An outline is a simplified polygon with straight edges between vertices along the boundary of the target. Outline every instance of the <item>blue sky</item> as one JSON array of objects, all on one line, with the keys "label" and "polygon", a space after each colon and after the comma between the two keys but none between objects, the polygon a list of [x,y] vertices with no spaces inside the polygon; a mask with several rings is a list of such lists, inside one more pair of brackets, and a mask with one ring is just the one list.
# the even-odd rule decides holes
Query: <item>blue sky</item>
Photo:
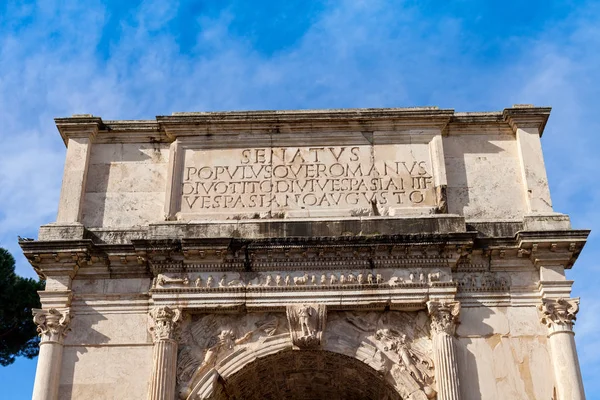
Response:
[{"label": "blue sky", "polygon": [[[576,337],[588,399],[600,399],[600,350],[597,334],[600,330],[600,279],[599,274],[600,188],[598,181],[600,142],[600,2],[535,0],[523,1],[375,1],[222,1],[24,1],[0,0],[0,183],[0,245],[9,249],[18,259],[17,272],[30,277],[34,272],[21,255],[16,236],[36,237],[38,227],[55,219],[65,151],[52,119],[77,113],[92,113],[107,119],[141,119],[183,111],[365,107],[394,107],[432,105],[464,111],[500,110],[518,102],[554,107],[542,141],[555,210],[571,215],[573,227],[596,229],[569,278],[575,280],[574,295],[582,298]],[[20,360],[10,367],[0,369],[0,379],[7,399],[29,399],[31,394],[36,361]]]}]

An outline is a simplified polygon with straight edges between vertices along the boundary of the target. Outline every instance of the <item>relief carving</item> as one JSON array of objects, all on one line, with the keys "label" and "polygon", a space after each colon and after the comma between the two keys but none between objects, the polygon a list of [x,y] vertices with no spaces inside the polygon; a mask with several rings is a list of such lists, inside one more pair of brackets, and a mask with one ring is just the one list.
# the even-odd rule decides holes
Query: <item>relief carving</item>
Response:
[{"label": "relief carving", "polygon": [[505,291],[509,290],[509,279],[505,276],[487,271],[482,272],[456,273],[456,280],[461,291],[469,292],[480,291]]},{"label": "relief carving", "polygon": [[433,332],[438,333],[444,333],[452,336],[455,334],[456,326],[459,321],[460,307],[460,303],[456,301],[437,301],[433,300],[426,303],[431,321],[431,327]]},{"label": "relief carving", "polygon": [[190,282],[189,277],[186,275],[180,278],[172,278],[164,274],[160,274],[153,280],[153,287],[159,287],[174,286],[178,285],[183,286],[188,286]]},{"label": "relief carving", "polygon": [[43,342],[50,341],[62,343],[63,340],[70,328],[70,323],[71,319],[69,310],[59,311],[56,309],[52,308],[48,310],[38,309],[33,309],[33,320],[37,327],[38,334]]},{"label": "relief carving", "polygon": [[326,313],[326,306],[317,304],[302,304],[300,305],[291,305],[286,307],[286,312],[290,329],[290,332],[293,344],[299,348],[303,349],[316,348],[320,346],[321,342],[321,338],[325,327]]},{"label": "relief carving", "polygon": [[230,316],[216,314],[191,316],[184,324],[181,334],[177,366],[177,382],[180,399],[190,399],[194,398],[197,387],[202,378],[215,369],[219,368],[221,362],[234,353],[248,351],[270,339],[282,334],[287,334],[284,314],[251,314]]},{"label": "relief carving", "polygon": [[384,351],[394,351],[398,356],[399,360],[398,365],[401,371],[408,373],[411,378],[414,379],[415,383],[421,387],[427,398],[435,398],[437,392],[430,386],[434,383],[433,372],[433,362],[431,358],[417,350],[411,348],[406,335],[391,329],[380,329],[376,332],[375,338],[384,344]]},{"label": "relief carving", "polygon": [[576,315],[579,310],[579,298],[566,299],[562,298],[556,299],[548,299],[544,298],[541,305],[538,307],[542,314],[541,321],[542,323],[550,328],[557,328],[561,327],[570,330],[574,324],[576,319]]},{"label": "relief carving", "polygon": [[[215,277],[213,273],[202,272],[196,273],[177,273],[171,272],[158,274],[153,281],[152,290],[202,289],[200,290],[211,289],[217,291],[230,288],[306,287],[308,289],[320,286],[345,286],[349,287],[372,286],[401,286],[405,284],[433,285],[443,283],[451,283],[450,274],[437,268],[399,269],[391,269],[387,268],[374,271],[354,270],[324,272],[311,270],[305,271],[297,271],[284,274],[279,271],[273,271],[256,274],[257,273],[232,272]],[[491,285],[487,277],[483,282],[487,285]],[[463,287],[470,283],[465,281]],[[505,281],[499,281],[503,286]]]},{"label": "relief carving", "polygon": [[333,312],[329,317],[325,349],[357,357],[362,360],[392,383],[402,397],[418,400],[422,400],[435,398],[437,390],[434,371],[434,364],[431,357],[432,347],[428,318],[425,312]]}]

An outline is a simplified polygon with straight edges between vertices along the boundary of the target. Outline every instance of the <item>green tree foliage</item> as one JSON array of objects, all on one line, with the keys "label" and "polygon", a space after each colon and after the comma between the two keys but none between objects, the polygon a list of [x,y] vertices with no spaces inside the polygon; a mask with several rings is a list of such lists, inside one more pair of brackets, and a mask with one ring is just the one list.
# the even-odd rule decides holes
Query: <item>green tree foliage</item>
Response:
[{"label": "green tree foliage", "polygon": [[43,289],[44,283],[33,279],[20,277],[15,272],[15,261],[13,257],[7,250],[0,248],[0,365],[5,366],[13,363],[17,356],[24,356],[28,358],[34,358],[38,353],[38,347],[39,339],[32,318],[32,309],[41,307],[37,291]]}]

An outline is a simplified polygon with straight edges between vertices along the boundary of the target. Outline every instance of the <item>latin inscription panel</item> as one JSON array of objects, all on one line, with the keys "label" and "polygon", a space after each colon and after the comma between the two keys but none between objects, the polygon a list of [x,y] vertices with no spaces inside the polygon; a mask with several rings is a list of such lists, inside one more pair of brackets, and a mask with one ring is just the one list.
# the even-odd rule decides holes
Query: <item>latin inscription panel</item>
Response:
[{"label": "latin inscription panel", "polygon": [[180,217],[187,215],[197,218],[264,218],[336,216],[390,215],[434,208],[436,201],[429,147],[427,143],[411,144],[392,144],[368,146],[268,147],[225,149],[184,149],[180,186],[181,196]]}]

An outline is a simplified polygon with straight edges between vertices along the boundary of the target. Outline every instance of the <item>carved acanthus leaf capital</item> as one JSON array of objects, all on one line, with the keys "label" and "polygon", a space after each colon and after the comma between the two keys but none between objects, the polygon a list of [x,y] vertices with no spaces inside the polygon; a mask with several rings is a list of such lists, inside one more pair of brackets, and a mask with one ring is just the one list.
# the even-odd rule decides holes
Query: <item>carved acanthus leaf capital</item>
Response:
[{"label": "carved acanthus leaf capital", "polygon": [[576,319],[576,315],[579,310],[579,298],[568,299],[560,298],[558,299],[542,299],[542,304],[538,307],[542,314],[541,318],[541,322],[550,328],[572,329]]},{"label": "carved acanthus leaf capital", "polygon": [[175,339],[175,333],[181,320],[182,316],[181,310],[176,308],[171,308],[167,306],[157,307],[150,310],[149,314],[152,319],[152,324],[149,329],[153,336],[154,341],[167,340]]},{"label": "carved acanthus leaf capital", "polygon": [[42,342],[51,341],[62,343],[63,340],[70,328],[70,323],[71,319],[69,310],[60,311],[56,309],[52,308],[48,310],[38,309],[33,309],[33,321],[37,326],[37,330]]},{"label": "carved acanthus leaf capital", "polygon": [[434,333],[445,333],[449,335],[455,335],[456,326],[459,322],[460,304],[458,301],[440,301],[432,300],[427,303],[428,312],[431,319],[431,328]]}]

